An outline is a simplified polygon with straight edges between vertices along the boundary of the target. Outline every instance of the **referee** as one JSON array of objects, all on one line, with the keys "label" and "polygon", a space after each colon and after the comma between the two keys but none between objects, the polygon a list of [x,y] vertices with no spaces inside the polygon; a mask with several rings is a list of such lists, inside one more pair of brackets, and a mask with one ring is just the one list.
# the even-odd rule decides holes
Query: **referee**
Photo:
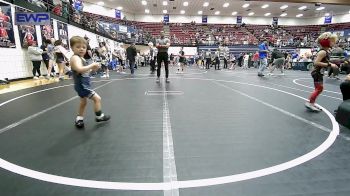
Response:
[{"label": "referee", "polygon": [[156,42],[156,46],[158,50],[157,59],[157,64],[158,62],[157,69],[157,78],[156,82],[159,83],[160,81],[161,67],[161,63],[164,62],[166,75],[166,83],[168,83],[170,82],[168,78],[169,76],[169,70],[168,66],[169,62],[168,55],[168,49],[170,46],[170,40],[167,38],[165,38],[164,31],[161,31],[160,34],[160,39],[157,39]]}]

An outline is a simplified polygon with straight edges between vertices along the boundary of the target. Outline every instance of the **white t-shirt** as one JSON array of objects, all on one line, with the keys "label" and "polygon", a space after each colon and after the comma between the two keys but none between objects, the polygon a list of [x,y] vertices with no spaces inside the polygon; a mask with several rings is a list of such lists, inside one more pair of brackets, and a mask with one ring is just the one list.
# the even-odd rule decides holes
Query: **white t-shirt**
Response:
[{"label": "white t-shirt", "polygon": [[244,61],[248,61],[249,59],[249,55],[247,54],[245,55],[244,56]]},{"label": "white t-shirt", "polygon": [[121,47],[117,47],[116,50],[117,55],[118,53],[118,58],[122,59],[120,60],[125,60],[126,59],[125,54],[125,49]]}]

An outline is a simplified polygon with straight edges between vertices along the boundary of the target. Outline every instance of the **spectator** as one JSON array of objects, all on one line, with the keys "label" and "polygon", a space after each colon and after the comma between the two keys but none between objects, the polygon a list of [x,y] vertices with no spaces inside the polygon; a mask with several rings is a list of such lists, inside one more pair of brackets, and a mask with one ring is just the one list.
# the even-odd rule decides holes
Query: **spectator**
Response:
[{"label": "spectator", "polygon": [[256,52],[253,56],[253,64],[254,68],[258,68],[259,64],[259,54],[257,50]]},{"label": "spectator", "polygon": [[[28,54],[31,61],[32,61],[33,67],[32,71],[33,75],[33,79],[38,79],[42,77],[41,75],[40,68],[42,59],[43,60],[42,56],[43,52],[44,51],[39,48],[38,48],[35,42],[31,44],[33,45],[29,45],[28,50]],[[35,74],[38,73],[38,75]]]},{"label": "spectator", "polygon": [[68,52],[63,46],[63,44],[61,40],[57,40],[56,42],[55,40],[54,46],[55,46],[54,50],[56,58],[56,62],[58,66],[59,70],[59,79],[60,81],[64,80],[64,69],[68,58],[66,56]]},{"label": "spectator", "polygon": [[258,74],[259,77],[264,76],[263,73],[263,72],[266,68],[268,63],[267,62],[268,50],[267,41],[265,38],[264,40],[259,46],[259,50],[260,64]]},{"label": "spectator", "polygon": [[127,59],[129,62],[129,66],[131,71],[131,75],[133,75],[134,74],[135,62],[136,59],[135,58],[137,54],[136,47],[135,48],[135,43],[132,43],[126,50],[127,55]]},{"label": "spectator", "polygon": [[345,61],[344,50],[338,45],[332,49],[332,50],[330,58],[330,62],[331,62],[337,65],[339,67],[335,68],[328,68],[328,77],[331,78],[333,77],[339,80],[338,73],[339,75],[339,68],[341,64]]},{"label": "spectator", "polygon": [[341,82],[340,88],[343,96],[343,100],[345,101],[350,99],[350,75],[349,73],[342,84]]}]

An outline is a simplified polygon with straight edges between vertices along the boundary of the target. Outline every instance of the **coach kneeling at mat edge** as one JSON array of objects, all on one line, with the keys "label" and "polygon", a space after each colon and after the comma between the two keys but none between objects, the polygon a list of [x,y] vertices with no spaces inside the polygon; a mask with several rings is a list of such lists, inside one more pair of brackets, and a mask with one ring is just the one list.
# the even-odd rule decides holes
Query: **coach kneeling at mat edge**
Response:
[{"label": "coach kneeling at mat edge", "polygon": [[337,110],[335,111],[336,115],[336,119],[338,123],[350,129],[350,74],[349,74],[343,83],[341,83],[340,87],[343,97],[344,102],[340,104]]},{"label": "coach kneeling at mat edge", "polygon": [[347,76],[344,82],[341,83],[340,88],[343,96],[343,100],[346,101],[346,100],[350,100],[350,74],[348,75]]}]

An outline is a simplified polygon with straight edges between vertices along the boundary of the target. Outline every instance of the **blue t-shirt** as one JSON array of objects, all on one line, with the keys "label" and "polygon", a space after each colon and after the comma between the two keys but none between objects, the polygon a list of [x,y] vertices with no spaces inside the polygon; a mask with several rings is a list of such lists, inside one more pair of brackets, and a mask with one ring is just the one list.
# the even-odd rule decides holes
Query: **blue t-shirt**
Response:
[{"label": "blue t-shirt", "polygon": [[265,43],[261,43],[259,46],[259,55],[260,59],[268,58],[267,57],[267,52],[263,52],[262,50],[268,50],[268,49]]},{"label": "blue t-shirt", "polygon": [[296,59],[300,56],[296,53],[293,53],[292,55],[292,59]]}]

